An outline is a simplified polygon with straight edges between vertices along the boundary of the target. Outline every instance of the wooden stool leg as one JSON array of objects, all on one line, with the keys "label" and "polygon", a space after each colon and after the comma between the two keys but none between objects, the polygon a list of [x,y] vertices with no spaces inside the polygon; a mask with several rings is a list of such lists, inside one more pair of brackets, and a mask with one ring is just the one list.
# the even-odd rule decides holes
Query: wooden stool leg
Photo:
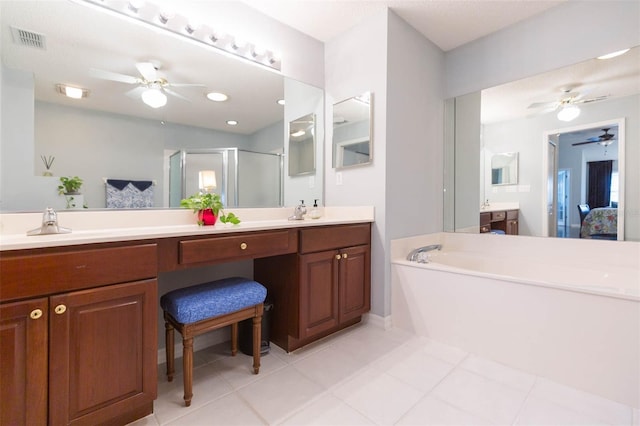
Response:
[{"label": "wooden stool leg", "polygon": [[184,386],[184,399],[186,407],[190,406],[193,394],[192,390],[193,382],[193,337],[187,339],[183,338],[183,364]]},{"label": "wooden stool leg", "polygon": [[253,363],[254,375],[259,373],[260,362],[261,342],[261,326],[262,316],[253,317]]},{"label": "wooden stool leg", "polygon": [[169,322],[165,321],[165,333],[166,355],[166,359],[167,377],[169,382],[173,381],[173,376],[175,371],[174,364],[174,328]]},{"label": "wooden stool leg", "polygon": [[231,325],[231,352],[232,356],[236,356],[238,349],[238,323],[236,322]]}]

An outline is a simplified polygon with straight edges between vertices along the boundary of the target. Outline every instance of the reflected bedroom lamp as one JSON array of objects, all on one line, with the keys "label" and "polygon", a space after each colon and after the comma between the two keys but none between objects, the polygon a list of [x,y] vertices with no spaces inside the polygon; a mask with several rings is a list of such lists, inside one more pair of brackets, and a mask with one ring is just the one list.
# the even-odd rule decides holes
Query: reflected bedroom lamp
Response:
[{"label": "reflected bedroom lamp", "polygon": [[216,178],[214,170],[200,170],[199,173],[199,188],[202,193],[212,193],[217,186]]}]

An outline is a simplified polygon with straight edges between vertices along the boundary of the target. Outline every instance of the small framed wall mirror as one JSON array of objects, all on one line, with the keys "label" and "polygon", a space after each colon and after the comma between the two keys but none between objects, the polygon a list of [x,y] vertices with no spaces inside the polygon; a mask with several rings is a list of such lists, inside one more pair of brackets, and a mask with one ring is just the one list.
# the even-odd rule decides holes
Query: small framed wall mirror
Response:
[{"label": "small framed wall mirror", "polygon": [[372,93],[367,92],[360,95],[342,101],[333,105],[333,167],[337,169],[372,163],[372,114],[373,98]]},{"label": "small framed wall mirror", "polygon": [[506,153],[494,154],[491,158],[491,181],[492,185],[514,185],[518,183],[518,152]]},{"label": "small framed wall mirror", "polygon": [[311,174],[315,172],[315,114],[307,114],[289,123],[289,136],[288,140],[289,148],[288,152],[289,158],[288,168],[289,172],[289,176],[296,176],[300,175]]}]

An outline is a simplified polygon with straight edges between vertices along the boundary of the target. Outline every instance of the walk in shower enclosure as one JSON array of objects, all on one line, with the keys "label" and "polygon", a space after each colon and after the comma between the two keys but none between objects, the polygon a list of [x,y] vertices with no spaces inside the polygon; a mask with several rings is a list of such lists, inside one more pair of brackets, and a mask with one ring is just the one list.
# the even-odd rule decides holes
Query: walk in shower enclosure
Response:
[{"label": "walk in shower enclosure", "polygon": [[199,170],[214,170],[216,174],[217,186],[214,192],[220,195],[225,207],[278,207],[283,205],[283,158],[281,154],[265,153],[233,148],[213,148],[209,149],[186,150],[178,151],[171,155],[169,161],[169,207],[179,207],[182,199],[199,192],[198,183]]}]

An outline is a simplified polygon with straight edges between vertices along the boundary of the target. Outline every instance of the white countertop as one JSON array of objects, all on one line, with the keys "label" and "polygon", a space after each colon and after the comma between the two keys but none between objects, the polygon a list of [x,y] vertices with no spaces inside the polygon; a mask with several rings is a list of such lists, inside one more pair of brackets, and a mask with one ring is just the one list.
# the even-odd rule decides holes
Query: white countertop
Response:
[{"label": "white countertop", "polygon": [[372,206],[364,207],[322,207],[322,216],[318,219],[311,219],[307,217],[303,220],[287,220],[294,211],[290,208],[226,209],[226,212],[233,212],[243,221],[238,225],[218,223],[213,226],[198,226],[196,216],[192,211],[182,209],[119,211],[58,211],[58,225],[72,229],[72,233],[44,235],[26,236],[26,231],[39,227],[42,219],[42,213],[16,213],[0,215],[0,251],[96,243],[151,239],[196,235],[213,235],[226,233],[256,231],[330,225],[374,222],[374,210]]},{"label": "white countertop", "polygon": [[480,206],[480,213],[487,212],[503,211],[510,210],[519,210],[519,202],[496,202],[494,203],[489,203],[489,205],[485,207]]}]

